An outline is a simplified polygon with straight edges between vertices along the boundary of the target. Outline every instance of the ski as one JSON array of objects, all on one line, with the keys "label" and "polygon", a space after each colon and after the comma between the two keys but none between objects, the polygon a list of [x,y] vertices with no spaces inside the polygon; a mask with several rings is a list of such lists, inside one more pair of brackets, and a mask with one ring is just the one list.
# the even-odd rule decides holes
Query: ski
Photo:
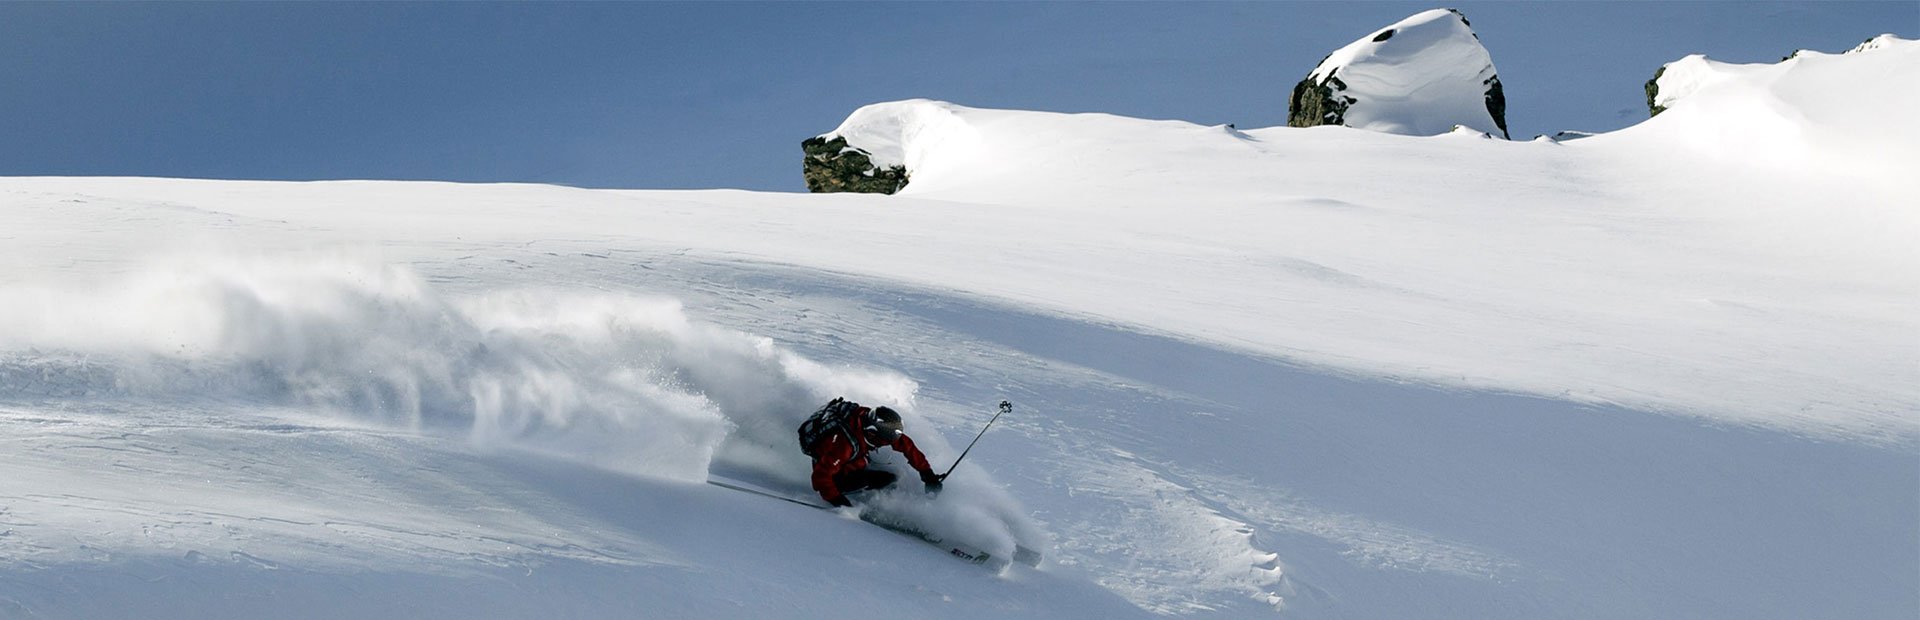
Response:
[{"label": "ski", "polygon": [[[914,538],[940,549],[949,555],[970,563],[989,567],[996,572],[1003,570],[1015,560],[1032,567],[1037,567],[1041,558],[1041,553],[1016,544],[1013,560],[997,556],[967,544],[947,541],[892,518],[884,511],[868,507],[860,511],[859,518],[863,521],[894,533]],[[825,511],[832,510],[831,506],[785,495],[780,493],[735,481],[709,477],[708,484],[734,491],[756,495]]]},{"label": "ski", "polygon": [[754,488],[710,477],[707,483],[731,490],[748,493],[822,510],[827,510],[831,507]]},{"label": "ski", "polygon": [[1018,562],[1027,566],[1037,568],[1042,560],[1042,555],[1037,551],[1015,543],[1014,561]]},{"label": "ski", "polygon": [[1009,560],[995,556],[985,551],[967,545],[945,541],[941,538],[889,518],[884,512],[869,507],[861,510],[859,516],[861,520],[886,530],[918,539],[944,551],[950,555],[970,563],[987,566],[998,573],[1012,564]]}]

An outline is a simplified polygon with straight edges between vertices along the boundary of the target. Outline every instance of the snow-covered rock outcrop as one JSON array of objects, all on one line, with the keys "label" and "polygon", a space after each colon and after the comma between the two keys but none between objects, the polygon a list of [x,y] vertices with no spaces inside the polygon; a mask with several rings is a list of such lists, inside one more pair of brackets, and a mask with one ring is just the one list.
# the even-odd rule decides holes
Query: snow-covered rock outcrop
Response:
[{"label": "snow-covered rock outcrop", "polygon": [[905,186],[910,177],[926,168],[936,148],[948,154],[963,150],[964,143],[972,142],[972,129],[954,115],[956,106],[942,102],[917,99],[873,104],[857,109],[834,131],[802,141],[805,152],[804,172],[809,190],[816,193],[853,192],[893,194]]},{"label": "snow-covered rock outcrop", "polygon": [[1294,88],[1289,105],[1289,126],[1340,125],[1406,135],[1439,135],[1459,126],[1506,137],[1504,92],[1491,59],[1462,13],[1452,9],[1435,9],[1413,15],[1334,51]]}]

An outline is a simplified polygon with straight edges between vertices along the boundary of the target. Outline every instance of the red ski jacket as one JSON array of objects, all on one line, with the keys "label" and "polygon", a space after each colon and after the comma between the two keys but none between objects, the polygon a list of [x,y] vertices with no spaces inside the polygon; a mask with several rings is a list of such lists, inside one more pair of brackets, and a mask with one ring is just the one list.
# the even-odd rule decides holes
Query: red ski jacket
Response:
[{"label": "red ski jacket", "polygon": [[[862,445],[856,447],[849,442],[847,433],[835,432],[827,435],[818,442],[814,451],[815,457],[811,479],[813,488],[828,502],[833,503],[844,495],[832,479],[839,474],[866,469],[869,464],[867,452],[880,446],[870,444],[864,433],[855,433]],[[925,476],[933,475],[932,469],[925,456],[908,436],[902,433],[890,444],[883,444],[906,456],[911,467]]]}]

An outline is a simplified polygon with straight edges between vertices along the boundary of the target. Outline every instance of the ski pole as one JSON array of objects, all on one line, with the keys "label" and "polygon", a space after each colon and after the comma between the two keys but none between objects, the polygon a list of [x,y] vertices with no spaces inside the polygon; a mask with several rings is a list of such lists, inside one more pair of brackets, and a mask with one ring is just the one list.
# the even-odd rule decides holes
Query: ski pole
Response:
[{"label": "ski pole", "polygon": [[1003,400],[999,405],[999,410],[988,423],[987,423],[976,437],[956,460],[946,473],[941,475],[939,479],[943,480],[950,475],[971,449],[998,418],[1002,415],[1011,412],[1012,408],[1010,401]]}]

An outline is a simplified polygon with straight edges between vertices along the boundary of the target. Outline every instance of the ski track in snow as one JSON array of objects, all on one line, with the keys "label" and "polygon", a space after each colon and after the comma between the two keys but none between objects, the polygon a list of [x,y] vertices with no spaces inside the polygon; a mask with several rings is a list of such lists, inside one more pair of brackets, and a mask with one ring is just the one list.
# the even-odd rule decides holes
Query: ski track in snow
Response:
[{"label": "ski track in snow", "polygon": [[[1344,554],[1366,564],[1384,568],[1419,572],[1434,571],[1481,579],[1501,579],[1523,572],[1525,567],[1514,560],[1460,543],[1448,542],[1410,528],[1326,510],[1253,481],[1223,476],[1193,475],[1203,481],[1194,484],[1197,492],[1221,504],[1219,510],[1238,519],[1278,531],[1291,531],[1327,540],[1345,546]],[[1168,465],[1169,471],[1181,471],[1176,467]]]}]

